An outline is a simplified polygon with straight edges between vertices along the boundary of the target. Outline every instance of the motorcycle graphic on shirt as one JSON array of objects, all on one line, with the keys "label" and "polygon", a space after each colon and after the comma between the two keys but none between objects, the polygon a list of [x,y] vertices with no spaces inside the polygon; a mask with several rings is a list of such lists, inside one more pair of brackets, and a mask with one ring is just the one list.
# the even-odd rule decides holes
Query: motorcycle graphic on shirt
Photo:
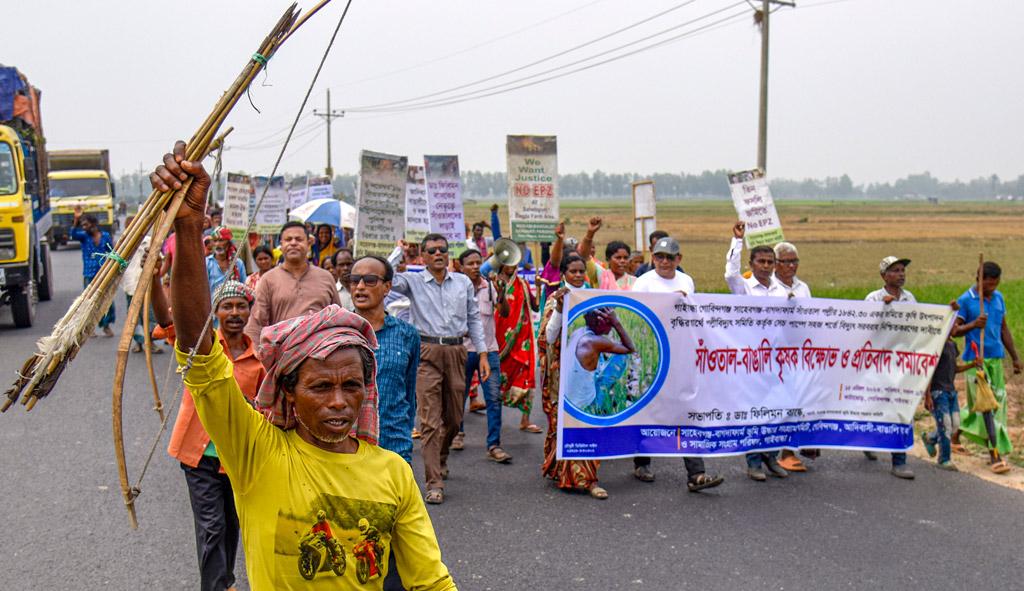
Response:
[{"label": "motorcycle graphic on shirt", "polygon": [[317,514],[317,522],[311,527],[309,532],[300,539],[299,544],[300,555],[298,562],[299,573],[305,580],[312,580],[319,571],[331,569],[336,576],[343,576],[346,568],[345,552],[340,543],[333,535],[325,511],[319,510]]},{"label": "motorcycle graphic on shirt", "polygon": [[361,586],[383,578],[386,574],[387,552],[393,526],[396,506],[386,504],[324,496],[319,508],[302,518],[279,514],[278,533],[284,535],[283,526],[291,531],[291,552],[279,544],[274,553],[283,558],[290,555],[291,572],[295,582],[307,581],[314,589],[326,584],[332,588],[338,584],[329,582],[341,578]]}]

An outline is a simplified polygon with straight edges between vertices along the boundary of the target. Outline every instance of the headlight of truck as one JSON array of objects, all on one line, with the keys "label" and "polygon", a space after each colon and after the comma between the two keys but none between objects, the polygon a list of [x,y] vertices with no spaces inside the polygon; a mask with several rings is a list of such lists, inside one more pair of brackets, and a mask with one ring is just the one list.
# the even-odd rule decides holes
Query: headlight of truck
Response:
[{"label": "headlight of truck", "polygon": [[0,247],[0,260],[4,260],[13,259],[16,254],[15,247]]}]

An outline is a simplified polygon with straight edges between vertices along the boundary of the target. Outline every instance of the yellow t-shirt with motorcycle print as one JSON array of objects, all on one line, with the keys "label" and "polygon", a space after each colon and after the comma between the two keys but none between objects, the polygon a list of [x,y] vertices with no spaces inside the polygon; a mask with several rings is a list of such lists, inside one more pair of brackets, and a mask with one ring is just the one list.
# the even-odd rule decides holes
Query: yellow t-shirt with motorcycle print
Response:
[{"label": "yellow t-shirt with motorcycle print", "polygon": [[[223,466],[232,483],[245,552],[247,572],[252,590],[317,589],[381,590],[387,571],[389,553],[393,552],[404,587],[417,590],[446,591],[457,589],[441,558],[436,536],[409,465],[398,455],[361,441],[355,454],[327,452],[302,440],[294,430],[284,431],[269,422],[247,402],[234,380],[231,363],[218,342],[208,356],[196,355],[185,382],[194,399],[197,412],[216,447]],[[184,364],[188,354],[176,351],[179,364]]]}]

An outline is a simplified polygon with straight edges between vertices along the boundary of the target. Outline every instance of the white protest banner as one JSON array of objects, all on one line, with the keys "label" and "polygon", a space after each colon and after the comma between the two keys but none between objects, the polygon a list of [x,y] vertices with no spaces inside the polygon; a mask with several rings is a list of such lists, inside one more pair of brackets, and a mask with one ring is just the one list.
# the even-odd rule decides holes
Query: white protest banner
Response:
[{"label": "white protest banner", "polygon": [[405,202],[405,241],[419,243],[430,230],[430,212],[425,181],[424,167],[420,166],[410,165],[407,171]]},{"label": "white protest banner", "polygon": [[307,179],[304,177],[297,177],[291,181],[288,193],[288,209],[291,210],[297,208],[307,201]]},{"label": "white protest banner", "polygon": [[320,176],[318,177],[313,177],[308,180],[307,201],[323,198],[333,198],[333,189],[331,179],[326,176]]},{"label": "white protest banner", "polygon": [[732,199],[740,221],[746,222],[745,240],[747,248],[763,245],[771,246],[784,240],[781,223],[772,198],[767,180],[760,169],[731,173],[728,177]]},{"label": "white protest banner", "polygon": [[632,182],[635,245],[635,249],[641,252],[649,251],[649,242],[647,238],[656,228],[656,205],[654,180]]},{"label": "white protest banner", "polygon": [[248,226],[250,213],[250,204],[254,191],[251,179],[248,175],[237,173],[227,173],[224,196],[222,223],[232,231],[236,237],[240,237],[245,231]]},{"label": "white protest banner", "polygon": [[357,216],[355,231],[355,251],[358,256],[367,255],[377,255],[386,256],[394,249],[396,242],[404,237],[405,213],[404,215],[407,170],[407,157],[398,156],[363,150],[360,154],[360,179],[356,204]]},{"label": "white protest banner", "polygon": [[557,136],[508,135],[506,144],[508,193],[511,231],[511,238],[516,241],[550,241],[559,218],[557,155]]},{"label": "white protest banner", "polygon": [[454,253],[464,247],[466,238],[463,206],[461,192],[461,181],[458,163],[458,156],[425,156],[425,176],[430,214],[430,231],[444,235]]},{"label": "white protest banner", "polygon": [[[288,191],[285,186],[285,180],[283,176],[276,176],[272,178],[257,175],[253,180],[256,201],[263,197],[262,203],[256,213],[255,232],[262,234],[276,234],[287,220],[288,196]],[[264,196],[263,192],[269,181],[269,188]]]},{"label": "white protest banner", "polygon": [[[632,456],[725,455],[784,448],[838,448],[904,451],[913,445],[913,412],[930,381],[955,314],[949,306],[803,298],[792,299],[710,294],[683,296],[676,294],[576,290],[567,296],[562,335],[557,457],[567,459],[594,459]],[[633,354],[608,353],[613,342],[616,349],[633,349]]]}]

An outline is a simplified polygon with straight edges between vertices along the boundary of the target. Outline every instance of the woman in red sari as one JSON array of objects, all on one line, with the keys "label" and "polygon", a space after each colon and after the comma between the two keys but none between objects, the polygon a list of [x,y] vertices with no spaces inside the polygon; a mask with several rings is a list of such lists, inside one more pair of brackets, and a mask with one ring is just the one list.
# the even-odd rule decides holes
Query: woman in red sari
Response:
[{"label": "woman in red sari", "polygon": [[549,297],[546,303],[538,340],[538,345],[544,370],[542,386],[544,411],[548,418],[548,428],[544,445],[545,458],[542,467],[543,474],[555,481],[557,487],[566,490],[584,490],[596,499],[607,499],[608,492],[598,485],[597,472],[600,462],[596,460],[557,460],[557,428],[560,370],[561,338],[560,339],[562,309],[564,297],[568,291],[590,287],[586,282],[586,263],[575,251],[563,258],[560,270],[563,278],[562,286]]},{"label": "woman in red sari", "polygon": [[532,404],[532,391],[536,383],[535,377],[534,336],[531,312],[537,310],[537,303],[525,280],[518,276],[516,265],[504,265],[495,277],[495,287],[504,294],[508,304],[507,313],[503,315],[499,309],[495,314],[496,334],[501,365],[501,392],[504,405],[522,410],[520,430],[540,434],[541,429],[529,420]]}]

